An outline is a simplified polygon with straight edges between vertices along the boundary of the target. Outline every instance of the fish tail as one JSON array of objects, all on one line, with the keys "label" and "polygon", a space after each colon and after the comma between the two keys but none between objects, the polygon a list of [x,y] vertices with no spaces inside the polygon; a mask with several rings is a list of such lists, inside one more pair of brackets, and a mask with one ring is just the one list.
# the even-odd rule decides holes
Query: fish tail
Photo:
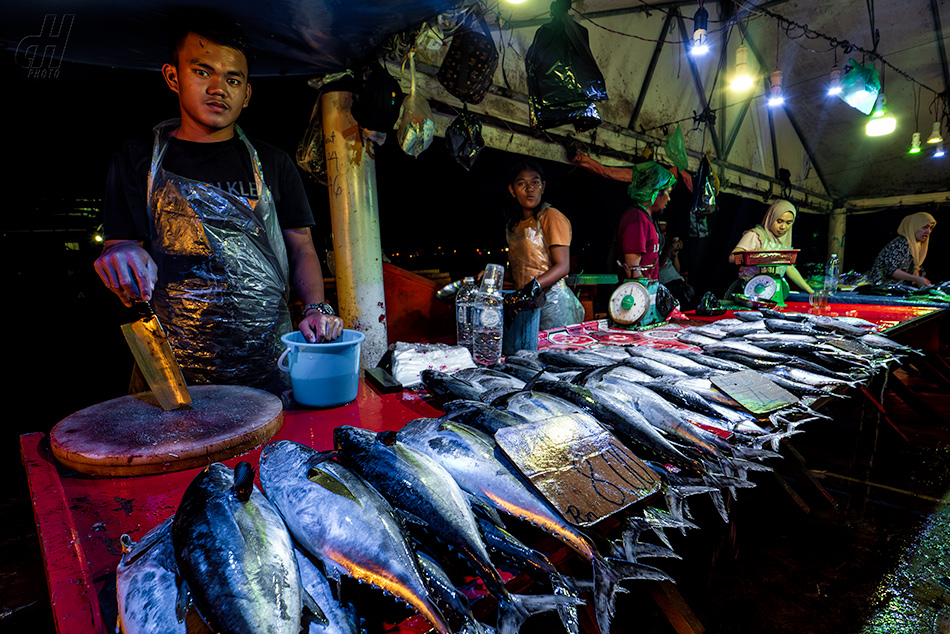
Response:
[{"label": "fish tail", "polygon": [[[568,634],[579,634],[580,630],[579,619],[576,604],[557,605],[557,611],[563,626]],[[551,577],[551,582],[554,594],[558,596],[569,597],[578,601],[577,587],[561,574],[553,574]]]},{"label": "fish tail", "polygon": [[594,604],[597,623],[601,633],[608,633],[614,612],[616,593],[627,591],[618,584],[625,580],[634,580],[674,581],[664,572],[656,568],[619,559],[598,557],[593,560],[594,578]]},{"label": "fish tail", "polygon": [[510,594],[499,603],[498,630],[499,634],[517,634],[525,620],[531,615],[551,611],[564,606],[572,607],[581,602],[575,594],[571,596],[547,595],[528,595]]}]

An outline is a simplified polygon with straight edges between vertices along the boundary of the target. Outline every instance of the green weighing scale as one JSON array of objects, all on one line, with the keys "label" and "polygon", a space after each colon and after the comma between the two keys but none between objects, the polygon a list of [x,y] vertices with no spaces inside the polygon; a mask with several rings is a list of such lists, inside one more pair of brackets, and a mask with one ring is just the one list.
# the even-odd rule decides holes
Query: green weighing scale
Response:
[{"label": "green weighing scale", "polygon": [[[790,292],[789,286],[783,275],[763,270],[747,280],[739,279],[732,285],[728,294],[729,298],[740,304],[753,307],[772,303],[783,308]],[[768,250],[739,252],[735,254],[735,263],[742,267],[757,267],[763,269],[780,265],[791,265],[795,263],[799,249],[788,249],[786,250]]]},{"label": "green weighing scale", "polygon": [[608,313],[612,326],[627,329],[647,329],[666,323],[676,306],[676,301],[665,287],[656,280],[647,278],[636,278],[622,283],[613,291],[608,304]]}]

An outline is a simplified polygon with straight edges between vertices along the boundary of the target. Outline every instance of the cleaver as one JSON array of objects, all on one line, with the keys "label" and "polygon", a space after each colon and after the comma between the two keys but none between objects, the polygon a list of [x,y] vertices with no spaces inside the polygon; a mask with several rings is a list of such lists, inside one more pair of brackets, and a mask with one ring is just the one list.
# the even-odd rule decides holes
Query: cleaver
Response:
[{"label": "cleaver", "polygon": [[167,411],[179,409],[191,404],[191,397],[179,366],[161,324],[148,302],[138,301],[133,306],[143,317],[133,322],[120,326],[137,364],[160,406]]}]

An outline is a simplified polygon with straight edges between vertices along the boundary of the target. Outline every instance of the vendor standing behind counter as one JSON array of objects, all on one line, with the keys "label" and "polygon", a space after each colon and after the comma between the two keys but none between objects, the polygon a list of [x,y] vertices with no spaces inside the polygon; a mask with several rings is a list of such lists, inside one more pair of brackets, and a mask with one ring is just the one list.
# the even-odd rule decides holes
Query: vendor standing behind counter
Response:
[{"label": "vendor standing behind counter", "polygon": [[925,277],[922,266],[928,251],[930,234],[936,225],[936,221],[930,213],[920,212],[904,217],[897,231],[898,235],[879,252],[870,271],[865,274],[871,284],[882,284],[893,280],[912,283],[921,288],[931,285],[930,281]]},{"label": "vendor standing behind counter", "polygon": [[[791,249],[791,237],[792,229],[797,213],[795,208],[789,201],[778,200],[769,207],[760,225],[745,231],[729,257],[729,263],[735,263],[735,254],[746,251],[775,250],[784,250]],[[748,266],[740,268],[739,277],[742,284],[761,272],[770,273],[786,277],[805,292],[810,294],[814,292],[794,266],[776,265],[775,266],[757,267]]]},{"label": "vendor standing behind counter", "polygon": [[617,251],[621,258],[621,278],[633,278],[646,277],[656,280],[669,252],[663,253],[661,258],[659,233],[654,223],[654,216],[662,212],[670,200],[670,194],[676,180],[671,172],[653,161],[650,161],[633,166],[631,183],[627,191],[634,204],[625,211],[621,217],[617,233]]},{"label": "vendor standing behind counter", "polygon": [[105,285],[128,306],[136,300],[151,300],[188,383],[243,384],[277,393],[286,388],[286,376],[275,363],[283,346],[280,337],[291,329],[288,299],[291,277],[305,308],[299,327],[309,342],[335,339],[342,333],[342,322],[324,300],[323,278],[310,233],[313,217],[297,170],[287,154],[264,144],[251,144],[235,122],[252,95],[247,73],[252,55],[247,39],[234,23],[202,20],[182,27],[174,45],[171,62],[161,68],[168,87],[178,95],[181,117],[155,127],[153,141],[128,142],[112,161],[107,185],[104,222],[106,243],[94,266]]},{"label": "vendor standing behind counter", "polygon": [[541,200],[546,184],[541,166],[533,161],[519,161],[511,167],[508,190],[518,205],[509,205],[506,211],[506,235],[513,283],[519,290],[536,280],[545,294],[545,303],[540,310],[539,328],[543,330],[580,323],[584,317],[584,308],[564,280],[569,272],[572,231],[571,223],[564,214]]}]

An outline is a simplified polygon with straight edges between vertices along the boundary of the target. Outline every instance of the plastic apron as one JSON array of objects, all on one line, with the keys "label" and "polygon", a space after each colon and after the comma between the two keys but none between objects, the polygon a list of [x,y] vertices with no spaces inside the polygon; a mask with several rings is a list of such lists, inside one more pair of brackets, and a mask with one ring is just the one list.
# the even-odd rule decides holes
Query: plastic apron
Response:
[{"label": "plastic apron", "polygon": [[161,167],[170,135],[179,125],[178,119],[156,125],[148,188],[151,253],[158,266],[158,282],[153,294],[153,307],[164,328],[185,377],[189,384],[234,384],[261,388],[276,393],[290,386],[275,363],[283,347],[279,337],[292,329],[287,300],[289,285],[289,263],[272,193],[264,182],[258,155],[238,126],[234,128],[250,154],[259,197],[256,201],[229,193],[218,187],[168,172]]},{"label": "plastic apron", "polygon": [[[509,248],[509,260],[512,266],[512,273],[515,285],[520,288],[549,269],[551,265],[548,247],[541,228],[540,218],[536,218],[534,222],[523,231],[517,232],[507,231],[507,241]],[[584,316],[584,309],[563,278],[545,291],[545,303],[540,309],[539,329],[543,330],[580,323]]]}]

